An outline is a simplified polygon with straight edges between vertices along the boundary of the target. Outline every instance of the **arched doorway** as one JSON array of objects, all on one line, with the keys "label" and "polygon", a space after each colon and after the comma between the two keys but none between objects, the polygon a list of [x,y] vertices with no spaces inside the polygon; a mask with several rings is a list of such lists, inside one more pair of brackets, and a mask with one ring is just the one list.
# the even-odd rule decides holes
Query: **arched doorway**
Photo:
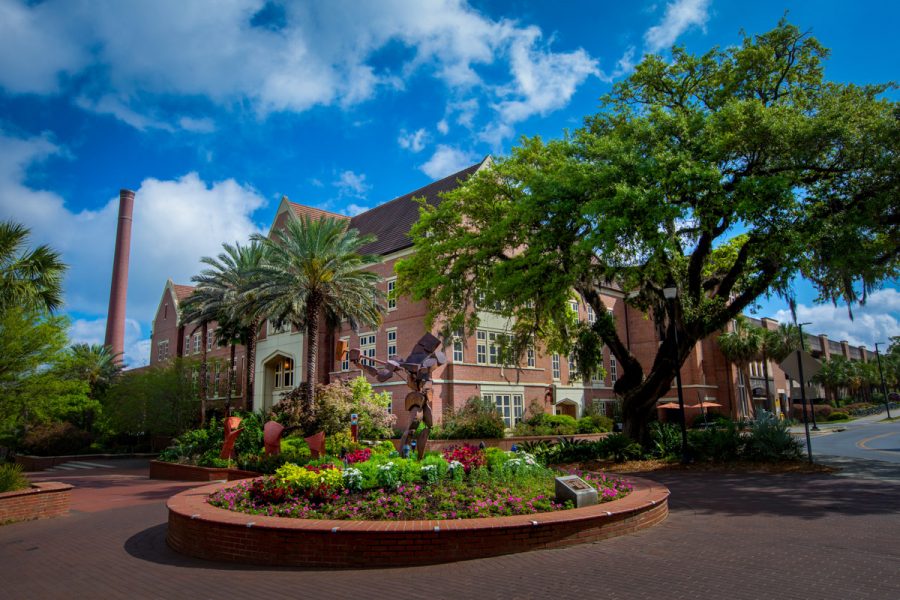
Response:
[{"label": "arched doorway", "polygon": [[279,351],[268,357],[263,362],[263,380],[261,405],[266,409],[270,409],[280,400],[281,396],[292,390],[299,382],[297,375],[297,365],[292,355]]},{"label": "arched doorway", "polygon": [[573,400],[569,399],[564,399],[557,402],[556,409],[556,415],[567,415],[577,419],[578,406]]}]

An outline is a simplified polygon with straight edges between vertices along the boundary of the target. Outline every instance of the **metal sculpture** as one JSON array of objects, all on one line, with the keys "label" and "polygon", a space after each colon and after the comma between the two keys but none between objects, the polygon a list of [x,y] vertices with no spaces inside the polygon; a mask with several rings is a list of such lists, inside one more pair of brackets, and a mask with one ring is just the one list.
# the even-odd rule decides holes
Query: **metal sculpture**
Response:
[{"label": "metal sculpture", "polygon": [[431,374],[434,369],[446,362],[446,355],[439,350],[440,340],[430,333],[426,333],[417,343],[407,358],[391,357],[386,361],[362,355],[359,349],[348,350],[348,360],[367,373],[375,377],[381,383],[385,382],[395,375],[405,379],[410,390],[405,399],[405,408],[410,414],[409,426],[401,438],[400,447],[405,447],[422,422],[426,426],[415,440],[416,451],[420,459],[424,456],[427,442],[433,422],[431,402],[432,388]]},{"label": "metal sculpture", "polygon": [[243,428],[238,428],[242,420],[240,417],[227,417],[224,422],[224,440],[222,450],[220,454],[220,459],[229,459],[233,458],[235,441]]},{"label": "metal sculpture", "polygon": [[264,426],[263,430],[265,454],[269,456],[280,454],[280,441],[285,427],[276,421],[268,421]]}]

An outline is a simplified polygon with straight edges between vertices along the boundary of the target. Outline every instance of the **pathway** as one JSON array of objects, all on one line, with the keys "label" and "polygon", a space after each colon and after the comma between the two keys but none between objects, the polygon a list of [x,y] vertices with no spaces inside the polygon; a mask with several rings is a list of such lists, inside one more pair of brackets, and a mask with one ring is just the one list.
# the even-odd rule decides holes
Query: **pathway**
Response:
[{"label": "pathway", "polygon": [[76,484],[74,513],[65,518],[0,526],[0,598],[232,598],[236,597],[373,598],[421,597],[436,598],[557,598],[580,597],[629,598],[900,598],[900,546],[900,484],[867,480],[850,480],[821,475],[763,475],[672,472],[653,476],[672,489],[671,515],[664,524],[632,536],[560,550],[542,551],[452,564],[382,570],[321,571],[247,567],[205,562],[180,556],[165,546],[165,497],[192,484],[149,481],[138,470],[121,468],[49,474]]}]

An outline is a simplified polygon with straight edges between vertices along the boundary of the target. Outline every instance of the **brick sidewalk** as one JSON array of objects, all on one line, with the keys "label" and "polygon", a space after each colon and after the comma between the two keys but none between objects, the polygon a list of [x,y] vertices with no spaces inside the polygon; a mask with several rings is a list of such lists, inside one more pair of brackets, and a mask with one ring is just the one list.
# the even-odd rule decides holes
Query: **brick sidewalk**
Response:
[{"label": "brick sidewalk", "polygon": [[630,598],[900,598],[900,508],[898,484],[815,475],[735,475],[708,473],[670,473],[653,477],[672,489],[671,516],[664,524],[636,535],[562,550],[541,551],[430,567],[353,571],[313,571],[235,567],[185,558],[169,550],[164,543],[166,512],[163,502],[151,499],[165,482],[145,482],[148,501],[139,481],[132,481],[133,505],[97,512],[77,512],[66,518],[0,526],[0,598],[239,598],[246,597],[359,598],[545,598],[549,597]]}]

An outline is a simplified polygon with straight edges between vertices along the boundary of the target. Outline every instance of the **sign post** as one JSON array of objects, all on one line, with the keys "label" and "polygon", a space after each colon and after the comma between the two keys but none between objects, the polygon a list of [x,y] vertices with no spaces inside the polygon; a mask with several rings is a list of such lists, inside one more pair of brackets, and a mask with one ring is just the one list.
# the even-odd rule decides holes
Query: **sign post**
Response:
[{"label": "sign post", "polygon": [[350,415],[351,421],[351,436],[354,443],[358,442],[359,433],[358,416],[357,412]]},{"label": "sign post", "polygon": [[813,463],[809,424],[807,416],[807,410],[806,385],[804,375],[811,377],[815,376],[821,369],[821,363],[814,358],[807,352],[798,349],[795,354],[786,358],[780,365],[783,371],[792,379],[799,381],[801,392],[801,398],[808,456],[809,462]]}]

